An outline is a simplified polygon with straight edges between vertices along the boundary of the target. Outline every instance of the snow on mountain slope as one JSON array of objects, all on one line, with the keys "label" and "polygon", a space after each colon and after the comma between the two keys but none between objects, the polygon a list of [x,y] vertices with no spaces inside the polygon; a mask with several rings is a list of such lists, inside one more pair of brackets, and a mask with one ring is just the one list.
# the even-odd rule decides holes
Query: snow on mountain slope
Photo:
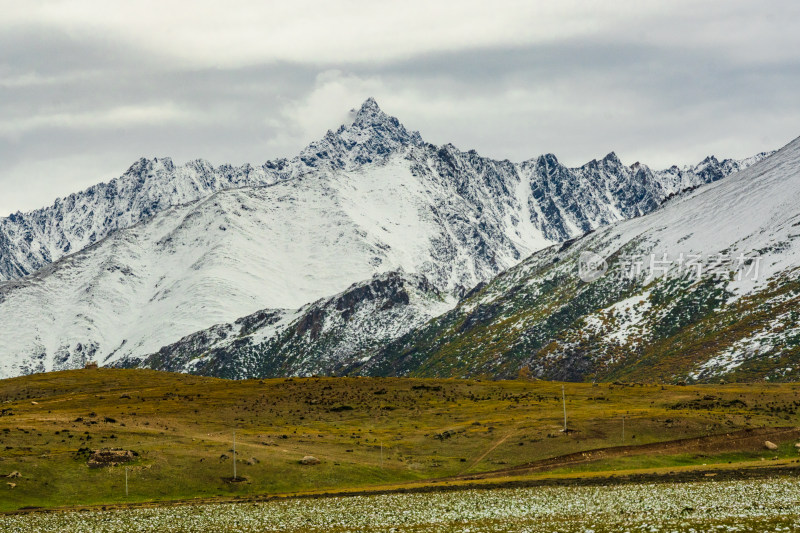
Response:
[{"label": "snow on mountain slope", "polygon": [[408,132],[397,120],[382,113],[371,98],[355,116],[352,125],[343,125],[336,133],[329,131],[324,138],[311,144],[291,160],[281,159],[270,161],[259,167],[222,165],[216,168],[206,161],[198,160],[177,167],[169,158],[141,159],[132,165],[121,177],[57,200],[52,206],[27,213],[16,213],[0,220],[0,282],[25,276],[60,258],[101,240],[113,231],[128,227],[170,207],[195,201],[220,190],[269,184],[325,169],[349,169],[384,158],[399,148],[421,144],[418,132]]},{"label": "snow on mountain slope", "polygon": [[[541,251],[469,294],[456,308],[381,349],[359,370],[366,374],[465,376],[483,374],[513,376],[525,366],[538,376],[553,379],[627,379],[646,380],[775,379],[788,380],[800,378],[800,139],[795,140],[772,156],[724,180],[673,199],[649,215],[625,221]],[[580,272],[592,260],[599,269]]]},{"label": "snow on mountain slope", "polygon": [[[129,229],[120,231],[85,251],[69,256],[28,278],[0,286],[0,318],[5,330],[0,340],[0,353],[18,355],[3,358],[3,364],[20,365],[32,357],[36,366],[12,371],[47,370],[81,365],[83,359],[96,357],[106,364],[120,357],[148,354],[190,333],[217,323],[226,322],[266,307],[294,308],[344,289],[355,279],[368,278],[390,259],[410,263],[416,256],[378,248],[338,205],[333,189],[318,181],[310,188],[301,180],[289,180],[270,187],[223,191],[197,203],[171,209]],[[405,231],[422,239],[430,234],[430,229],[421,224]]]},{"label": "snow on mountain slope", "polygon": [[[129,229],[119,231],[86,250],[67,257],[27,278],[0,285],[0,319],[5,329],[0,345],[6,375],[79,366],[86,359],[97,358],[103,363],[150,354],[188,334],[266,308],[294,308],[345,289],[356,279],[369,279],[374,273],[399,269],[423,273],[444,291],[458,292],[512,264],[519,253],[505,235],[504,218],[489,216],[496,208],[476,206],[458,196],[450,182],[439,179],[416,180],[404,154],[396,155],[380,163],[371,163],[355,171],[325,171],[278,182],[272,186],[221,191],[201,201],[169,209]],[[483,224],[474,220],[482,212]]]},{"label": "snow on mountain slope", "polygon": [[460,295],[547,245],[615,221],[648,212],[682,189],[717,180],[744,163],[705,161],[701,167],[653,172],[643,165],[625,166],[613,154],[574,170],[565,168],[551,154],[520,164],[480,157],[477,153],[427,144],[384,113],[371,98],[353,116],[353,122],[309,145],[295,159],[270,162],[256,170],[249,167],[213,169],[199,162],[176,168],[168,160],[144,161],[116,182],[85,191],[40,212],[6,218],[0,226],[0,257],[6,271],[15,276],[87,243],[98,241],[21,279],[0,284],[0,376],[79,366],[89,358],[105,364],[143,357],[190,334],[249,315],[261,309],[294,309],[344,290],[354,282],[399,269],[422,275],[444,295]]},{"label": "snow on mountain slope", "polygon": [[[731,259],[743,255],[759,259],[758,279],[742,278],[731,285],[739,292],[749,289],[786,270],[800,265],[800,231],[796,231],[800,221],[800,139],[796,139],[773,156],[745,172],[734,174],[730,179],[704,188],[689,196],[670,202],[654,216],[618,225],[598,246],[599,253],[608,255],[609,241],[638,239],[641,247],[656,253],[666,251],[669,258],[676,262],[679,254],[699,254],[708,262],[722,254]],[[644,272],[649,272],[651,266],[645,265]]]},{"label": "snow on mountain slope", "polygon": [[0,281],[22,277],[29,274],[69,253],[76,252],[102,239],[114,230],[128,227],[167,208],[197,200],[222,189],[273,183],[276,178],[270,168],[236,167],[225,166],[217,169],[201,159],[176,167],[169,158],[151,160],[141,159],[119,178],[58,200],[50,207],[27,213],[17,213],[0,220]]},{"label": "snow on mountain slope", "polygon": [[451,308],[454,303],[452,298],[439,292],[424,276],[390,271],[349,287],[341,293],[293,311],[277,310],[263,310],[228,324],[221,324],[186,337],[143,360],[121,361],[117,364],[232,378],[323,375],[340,374],[368,359],[378,348]]}]

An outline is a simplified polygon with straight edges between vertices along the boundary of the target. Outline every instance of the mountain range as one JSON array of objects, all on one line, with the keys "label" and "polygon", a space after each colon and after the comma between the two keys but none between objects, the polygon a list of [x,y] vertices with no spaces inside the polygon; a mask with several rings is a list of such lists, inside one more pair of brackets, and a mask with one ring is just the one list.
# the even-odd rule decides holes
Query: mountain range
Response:
[{"label": "mountain range", "polygon": [[475,290],[450,311],[382,348],[356,371],[369,375],[467,376],[515,377],[521,374],[556,380],[651,381],[667,382],[733,380],[799,381],[800,373],[800,137],[769,158],[726,179],[670,201],[651,214],[615,224],[539,252]]},{"label": "mountain range", "polygon": [[[707,158],[696,166],[655,171],[642,164],[624,165],[614,153],[576,168],[566,168],[551,153],[520,163],[493,160],[449,145],[433,146],[389,116],[371,98],[351,114],[353,120],[306,147],[296,158],[270,161],[258,167],[214,166],[201,160],[178,166],[168,159],[139,160],[122,177],[56,201],[53,206],[28,213],[16,213],[0,221],[0,377],[83,366],[90,359],[105,365],[142,366],[239,378],[284,375],[339,374],[510,375],[524,367],[538,376],[576,379],[617,375],[631,358],[609,355],[604,340],[590,346],[573,338],[557,343],[567,331],[595,331],[575,321],[595,324],[594,308],[568,313],[569,326],[531,335],[539,340],[525,344],[530,328],[545,327],[529,321],[509,321],[514,314],[550,316],[582,294],[569,279],[567,254],[619,228],[635,228],[612,239],[619,244],[642,239],[654,228],[634,229],[682,206],[689,214],[703,194],[714,195],[739,183],[739,195],[745,202],[757,176],[787,174],[791,165],[765,172],[780,154],[763,153],[742,161]],[[616,303],[614,298],[633,295],[633,281],[627,279],[624,287],[591,304]],[[497,345],[471,337],[479,326],[506,341]],[[729,214],[725,203],[710,208],[712,222]],[[642,350],[649,340],[643,329],[639,348],[622,342],[617,351]],[[563,274],[543,277],[542,261]],[[586,364],[564,355],[576,346]],[[543,346],[552,350],[547,364],[540,362]],[[714,372],[692,367],[698,379]],[[729,249],[742,232],[726,236]],[[520,298],[515,307],[503,307],[508,298]],[[595,364],[595,359],[614,360],[616,364]],[[683,227],[687,236],[701,230]],[[535,298],[550,299],[548,308]],[[525,278],[522,286],[508,282]]]}]

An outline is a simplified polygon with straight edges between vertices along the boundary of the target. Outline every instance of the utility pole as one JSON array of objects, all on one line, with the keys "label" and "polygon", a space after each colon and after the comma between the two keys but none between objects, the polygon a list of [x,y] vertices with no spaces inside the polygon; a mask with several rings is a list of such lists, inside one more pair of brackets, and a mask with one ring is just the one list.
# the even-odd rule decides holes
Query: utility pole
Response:
[{"label": "utility pole", "polygon": [[233,478],[234,482],[237,478],[236,469],[236,448],[235,433],[235,429],[233,432]]},{"label": "utility pole", "polygon": [[566,410],[565,393],[565,389],[563,384],[562,386],[562,397],[564,416],[564,433],[567,433],[567,414]]},{"label": "utility pole", "polygon": [[383,468],[383,444],[381,440],[380,447],[380,464],[382,470]]},{"label": "utility pole", "polygon": [[625,439],[625,418],[623,415],[622,420],[622,441],[624,445]]},{"label": "utility pole", "polygon": [[128,468],[126,465],[125,470],[125,489],[126,499],[128,496],[128,492],[129,494],[128,487]]}]

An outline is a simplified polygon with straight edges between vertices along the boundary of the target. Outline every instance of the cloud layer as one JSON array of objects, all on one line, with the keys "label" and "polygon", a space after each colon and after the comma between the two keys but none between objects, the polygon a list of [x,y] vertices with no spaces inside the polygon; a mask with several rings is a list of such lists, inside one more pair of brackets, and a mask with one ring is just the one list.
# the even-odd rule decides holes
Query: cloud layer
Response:
[{"label": "cloud layer", "polygon": [[172,156],[177,162],[202,157],[214,163],[259,163],[275,157],[295,155],[305,144],[347,119],[347,112],[368,96],[432,143],[450,142],[492,157],[522,160],[550,151],[573,166],[615,150],[628,164],[638,160],[657,167],[695,162],[710,153],[723,157],[740,157],[779,147],[800,134],[800,35],[800,7],[795,1],[773,0],[758,4],[749,1],[493,2],[307,2],[123,2],[77,1],[1,2],[0,40],[0,216],[45,205],[61,195],[119,175],[139,156]]}]

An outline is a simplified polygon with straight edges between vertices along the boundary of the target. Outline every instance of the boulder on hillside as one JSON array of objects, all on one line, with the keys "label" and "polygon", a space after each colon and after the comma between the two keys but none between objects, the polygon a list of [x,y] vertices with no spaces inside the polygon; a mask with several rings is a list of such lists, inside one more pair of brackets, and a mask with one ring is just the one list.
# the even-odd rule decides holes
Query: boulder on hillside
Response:
[{"label": "boulder on hillside", "polygon": [[770,441],[765,441],[764,444],[765,448],[773,451],[778,449],[778,445]]},{"label": "boulder on hillside", "polygon": [[320,464],[321,461],[315,457],[310,455],[302,458],[299,462],[303,465],[315,465]]}]

